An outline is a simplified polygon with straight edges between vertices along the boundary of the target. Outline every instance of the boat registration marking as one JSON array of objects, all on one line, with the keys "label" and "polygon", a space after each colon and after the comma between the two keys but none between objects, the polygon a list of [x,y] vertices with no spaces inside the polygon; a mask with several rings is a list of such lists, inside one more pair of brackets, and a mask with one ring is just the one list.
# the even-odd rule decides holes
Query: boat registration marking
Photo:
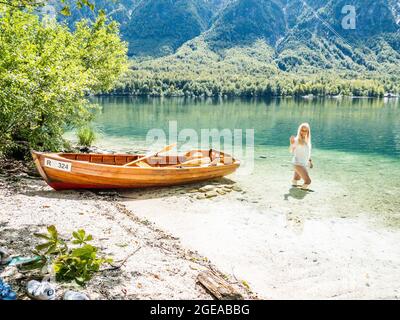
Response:
[{"label": "boat registration marking", "polygon": [[63,171],[70,172],[71,172],[72,166],[72,164],[68,162],[59,161],[51,159],[45,158],[44,161],[45,166],[51,168]]}]

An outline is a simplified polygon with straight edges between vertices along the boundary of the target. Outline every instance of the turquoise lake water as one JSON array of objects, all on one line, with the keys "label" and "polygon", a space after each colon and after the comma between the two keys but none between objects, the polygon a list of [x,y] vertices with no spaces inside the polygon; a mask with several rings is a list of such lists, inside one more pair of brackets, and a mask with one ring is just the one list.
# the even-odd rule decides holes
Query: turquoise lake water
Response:
[{"label": "turquoise lake water", "polygon": [[255,146],[287,146],[289,134],[295,134],[299,124],[305,121],[309,122],[312,128],[313,136],[313,144],[317,149],[383,155],[395,158],[400,158],[400,103],[394,100],[389,101],[361,99],[345,100],[295,100],[291,99],[271,100],[221,100],[165,99],[146,99],[119,97],[94,99],[102,108],[96,119],[96,125],[107,137],[120,138],[135,138],[139,139],[146,136],[148,130],[155,128],[161,128],[168,131],[168,121],[177,121],[179,130],[185,128],[192,128],[200,132],[204,128],[255,129]]},{"label": "turquoise lake water", "polygon": [[[176,122],[178,131],[185,129],[194,129],[201,137],[201,129],[243,129],[242,142],[246,143],[245,129],[254,129],[254,152],[235,154],[239,157],[243,157],[243,169],[229,178],[241,184],[246,191],[246,200],[265,207],[271,204],[277,206],[300,205],[309,215],[315,215],[322,211],[331,212],[344,217],[366,214],[391,226],[400,226],[400,102],[396,100],[358,99],[329,99],[225,100],[197,100],[180,98],[156,99],[121,97],[103,97],[93,99],[100,107],[95,118],[94,125],[101,135],[95,144],[106,149],[123,151],[151,148],[145,138],[149,130],[156,128],[163,129],[167,133],[171,121]],[[296,134],[297,127],[302,122],[309,122],[312,129],[314,169],[310,171],[314,193],[302,194],[290,187],[292,171],[288,149],[289,136]],[[322,209],[329,205],[329,210]]]}]

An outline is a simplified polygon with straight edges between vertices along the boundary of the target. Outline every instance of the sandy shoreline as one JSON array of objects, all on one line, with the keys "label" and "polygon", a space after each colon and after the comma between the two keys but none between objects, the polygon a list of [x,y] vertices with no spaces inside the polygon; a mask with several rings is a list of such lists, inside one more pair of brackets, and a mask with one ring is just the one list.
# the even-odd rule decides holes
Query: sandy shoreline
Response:
[{"label": "sandy shoreline", "polygon": [[[199,250],[200,254],[205,254],[224,271],[233,273],[237,278],[246,280],[252,289],[265,299],[394,299],[400,298],[399,286],[400,252],[398,245],[400,238],[398,233],[382,230],[373,230],[368,225],[353,219],[328,218],[323,220],[313,219],[304,219],[294,214],[285,215],[278,212],[269,211],[267,215],[254,211],[251,205],[245,206],[240,201],[226,200],[212,201],[208,200],[201,206],[186,202],[186,209],[179,213],[162,200],[143,200],[135,205],[140,217],[149,219],[181,238],[184,245]],[[147,209],[150,205],[160,208],[157,214]]]},{"label": "sandy shoreline", "polygon": [[[289,203],[285,207],[265,206],[244,193],[233,193],[209,199],[197,200],[196,193],[190,195],[169,191],[170,195],[138,195],[138,192],[127,192],[122,194],[126,199],[125,205],[129,208],[135,207],[139,217],[151,220],[164,229],[179,237],[184,245],[197,250],[205,255],[223,271],[234,274],[236,278],[245,280],[260,297],[266,299],[400,299],[400,250],[399,246],[400,234],[398,230],[387,230],[380,225],[376,226],[363,217],[336,217],[327,212],[326,216],[319,217],[299,211],[296,206]],[[318,209],[328,211],[335,210],[326,206]]]},{"label": "sandy shoreline", "polygon": [[[93,299],[212,299],[211,295],[195,280],[202,270],[212,270],[219,273],[215,266],[211,264],[205,256],[198,255],[195,251],[182,247],[178,238],[165,232],[145,219],[140,219],[119,200],[115,192],[94,193],[89,191],[77,192],[73,191],[55,192],[38,178],[32,178],[24,174],[20,178],[0,176],[0,247],[6,247],[11,254],[29,256],[37,241],[32,235],[35,232],[44,232],[47,225],[54,224],[63,236],[81,227],[94,236],[95,242],[107,256],[112,257],[116,266],[127,259],[123,266],[117,270],[99,273],[83,288],[66,284],[57,284],[58,299],[68,287],[87,294]],[[29,299],[24,293],[24,283],[33,278],[10,267],[0,267],[0,277],[12,284],[21,299]],[[228,273],[227,280],[248,299],[256,297]]]}]

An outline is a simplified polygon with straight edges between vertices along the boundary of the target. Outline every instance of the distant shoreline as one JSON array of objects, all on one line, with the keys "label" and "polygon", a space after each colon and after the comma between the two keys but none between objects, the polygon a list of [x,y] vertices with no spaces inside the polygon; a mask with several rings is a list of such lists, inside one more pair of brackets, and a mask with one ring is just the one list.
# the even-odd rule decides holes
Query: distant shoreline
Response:
[{"label": "distant shoreline", "polygon": [[302,95],[283,95],[275,96],[257,95],[253,96],[239,95],[216,95],[212,96],[196,95],[155,95],[135,94],[113,93],[101,93],[99,94],[94,94],[89,96],[96,97],[124,97],[147,98],[182,98],[205,99],[241,99],[239,98],[248,99],[256,98],[263,99],[282,99],[286,98],[295,99],[391,99],[396,100],[400,98],[400,95],[394,94],[386,94],[383,96],[365,96],[343,95]]}]

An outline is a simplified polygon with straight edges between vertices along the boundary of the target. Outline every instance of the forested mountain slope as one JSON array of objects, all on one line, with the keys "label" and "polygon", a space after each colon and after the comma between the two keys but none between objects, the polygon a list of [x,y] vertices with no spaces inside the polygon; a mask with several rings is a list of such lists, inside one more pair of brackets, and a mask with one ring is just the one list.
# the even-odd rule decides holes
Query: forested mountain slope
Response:
[{"label": "forested mountain slope", "polygon": [[[321,85],[329,77],[329,83],[360,80],[366,87],[360,89],[364,93],[371,89],[375,95],[397,90],[400,71],[400,3],[395,0],[166,0],[118,0],[113,6],[108,3],[105,7],[111,17],[121,23],[122,36],[128,42],[133,65],[131,74],[125,81],[136,82],[135,86],[141,86],[134,77],[150,83],[137,90],[126,89],[122,91],[157,95],[166,93],[186,94],[199,93],[208,94],[232,92],[239,93],[245,91],[243,83],[256,87],[258,92],[268,90],[259,88],[272,79],[299,79],[303,82],[312,81]],[[355,93],[355,89],[346,82],[346,89],[331,89],[329,93]],[[213,90],[193,89],[209,82],[216,83]],[[282,86],[286,89],[297,85],[286,81]],[[97,8],[104,6],[105,0],[96,0]],[[186,89],[175,81],[187,82]],[[327,85],[323,84],[323,88],[322,93],[326,93]],[[310,92],[307,88],[295,91],[304,92]],[[232,84],[240,89],[227,88]],[[66,18],[71,23],[76,17]],[[273,92],[282,92],[279,87]]]}]

